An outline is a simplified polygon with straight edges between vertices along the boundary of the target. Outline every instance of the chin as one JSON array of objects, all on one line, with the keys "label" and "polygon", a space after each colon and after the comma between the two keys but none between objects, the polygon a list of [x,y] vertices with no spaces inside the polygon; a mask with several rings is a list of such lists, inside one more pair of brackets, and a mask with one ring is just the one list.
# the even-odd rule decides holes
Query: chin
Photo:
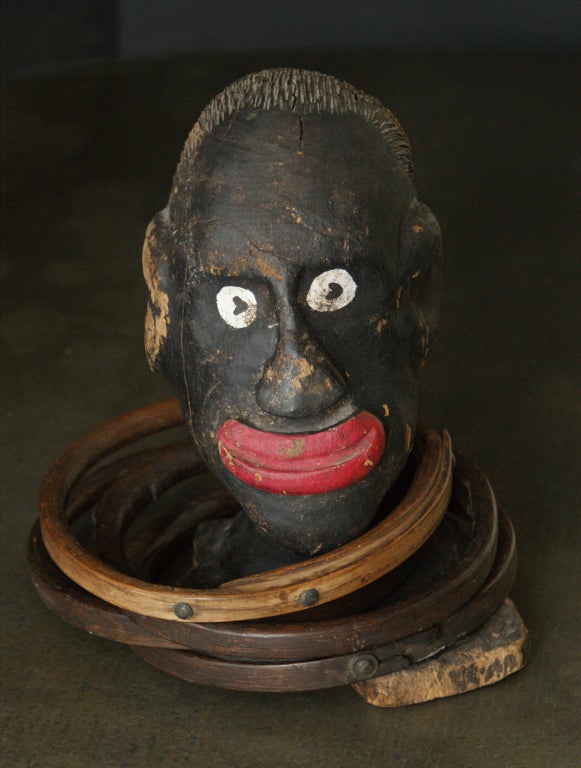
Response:
[{"label": "chin", "polygon": [[320,554],[338,547],[364,532],[372,523],[382,499],[395,479],[396,472],[390,471],[389,462],[385,460],[363,480],[334,491],[315,494],[296,495],[275,494],[261,491],[242,482],[229,473],[223,473],[221,478],[240,503],[257,528],[280,547],[306,555]]},{"label": "chin", "polygon": [[235,476],[227,467],[214,444],[205,458],[213,472],[239,502],[258,530],[278,547],[307,556],[321,554],[341,546],[367,530],[373,522],[382,499],[395,481],[405,463],[409,452],[403,439],[396,442],[391,432],[388,442],[388,448],[374,467],[364,478],[331,491],[314,493],[296,493],[279,492],[275,493],[261,490]]}]

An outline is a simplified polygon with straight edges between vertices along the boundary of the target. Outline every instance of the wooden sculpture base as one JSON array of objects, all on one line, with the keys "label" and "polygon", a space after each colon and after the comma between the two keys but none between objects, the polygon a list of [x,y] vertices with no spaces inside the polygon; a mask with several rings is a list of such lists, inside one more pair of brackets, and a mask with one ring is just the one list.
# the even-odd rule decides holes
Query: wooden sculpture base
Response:
[{"label": "wooden sculpture base", "polygon": [[[211,589],[191,589],[180,586],[182,564],[190,562],[199,524],[204,520],[227,519],[238,513],[237,503],[222,488],[207,492],[188,487],[186,497],[173,496],[167,505],[156,506],[156,499],[186,479],[195,480],[205,470],[188,443],[172,442],[117,457],[120,447],[140,447],[141,439],[182,422],[176,402],[158,404],[114,419],[78,441],[54,464],[42,487],[39,518],[30,533],[29,560],[33,582],[48,608],[61,618],[86,631],[127,645],[151,666],[191,682],[244,691],[283,692],[315,690],[350,684],[366,701],[379,707],[401,706],[470,691],[499,680],[523,667],[527,659],[527,631],[508,596],[516,570],[516,548],[513,528],[506,512],[498,507],[491,487],[481,470],[460,455],[453,461],[449,437],[420,429],[409,466],[390,511],[370,531],[341,548],[308,561],[233,581]],[[317,599],[301,602],[301,597],[313,593]]]},{"label": "wooden sculpture base", "polygon": [[419,663],[400,671],[351,685],[369,704],[381,707],[400,707],[465,693],[497,682],[523,668],[528,661],[529,647],[528,632],[512,600],[507,598],[502,606],[486,623],[463,642],[432,660]]}]

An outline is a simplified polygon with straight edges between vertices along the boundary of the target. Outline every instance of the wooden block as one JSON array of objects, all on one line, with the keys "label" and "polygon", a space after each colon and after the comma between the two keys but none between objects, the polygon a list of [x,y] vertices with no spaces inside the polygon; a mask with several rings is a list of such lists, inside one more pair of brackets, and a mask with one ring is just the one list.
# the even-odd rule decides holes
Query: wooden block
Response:
[{"label": "wooden block", "polygon": [[499,610],[478,630],[461,643],[432,660],[420,663],[394,673],[351,685],[368,703],[382,707],[396,707],[419,703],[467,692],[499,681],[522,668],[527,663],[529,646],[527,630],[513,602],[508,597]]}]

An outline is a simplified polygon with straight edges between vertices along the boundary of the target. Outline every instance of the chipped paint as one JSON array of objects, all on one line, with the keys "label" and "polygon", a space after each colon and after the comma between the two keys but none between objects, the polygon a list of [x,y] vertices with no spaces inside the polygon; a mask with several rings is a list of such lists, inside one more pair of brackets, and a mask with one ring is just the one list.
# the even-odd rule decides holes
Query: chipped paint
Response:
[{"label": "chipped paint", "polygon": [[287,448],[282,448],[276,452],[280,455],[290,459],[299,457],[303,452],[305,447],[305,443],[304,439],[300,438],[296,438],[292,440],[292,445]]},{"label": "chipped paint", "polygon": [[225,267],[221,267],[216,265],[212,263],[210,263],[208,268],[211,275],[214,276],[218,276],[224,273],[225,271]]},{"label": "chipped paint", "polygon": [[216,349],[216,351],[210,356],[204,359],[204,364],[209,365],[215,363],[218,359],[221,354],[222,353],[220,349]]},{"label": "chipped paint", "polygon": [[302,382],[312,374],[314,369],[312,364],[307,361],[304,357],[298,357],[293,362],[293,368],[296,372],[292,378],[292,385],[294,389],[298,391],[302,390]]},{"label": "chipped paint", "polygon": [[168,294],[162,288],[158,270],[154,254],[157,250],[161,250],[156,237],[155,222],[151,221],[147,229],[142,254],[142,264],[144,277],[149,291],[149,300],[146,311],[144,340],[146,356],[151,370],[156,369],[162,347],[168,337],[168,327],[170,323],[169,300]]},{"label": "chipped paint", "polygon": [[397,291],[396,298],[396,308],[399,309],[400,307],[402,294],[404,289],[404,284],[400,285]]},{"label": "chipped paint", "polygon": [[257,247],[251,244],[250,250],[254,259],[258,269],[264,277],[276,280],[282,280],[283,278],[282,274],[265,258]]},{"label": "chipped paint", "polygon": [[223,444],[220,440],[218,446],[220,455],[221,455],[227,464],[231,469],[235,469],[234,457]]}]

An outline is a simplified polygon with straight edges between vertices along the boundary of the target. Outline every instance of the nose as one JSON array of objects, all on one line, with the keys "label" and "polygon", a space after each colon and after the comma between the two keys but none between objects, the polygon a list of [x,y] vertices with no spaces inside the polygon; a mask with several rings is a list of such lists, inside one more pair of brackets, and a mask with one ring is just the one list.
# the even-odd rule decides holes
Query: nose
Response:
[{"label": "nose", "polygon": [[346,394],[346,386],[341,376],[321,349],[309,336],[308,332],[288,326],[282,329],[275,355],[269,363],[258,386],[257,401],[261,408],[272,415],[294,418],[302,418],[316,415],[337,403]]}]

